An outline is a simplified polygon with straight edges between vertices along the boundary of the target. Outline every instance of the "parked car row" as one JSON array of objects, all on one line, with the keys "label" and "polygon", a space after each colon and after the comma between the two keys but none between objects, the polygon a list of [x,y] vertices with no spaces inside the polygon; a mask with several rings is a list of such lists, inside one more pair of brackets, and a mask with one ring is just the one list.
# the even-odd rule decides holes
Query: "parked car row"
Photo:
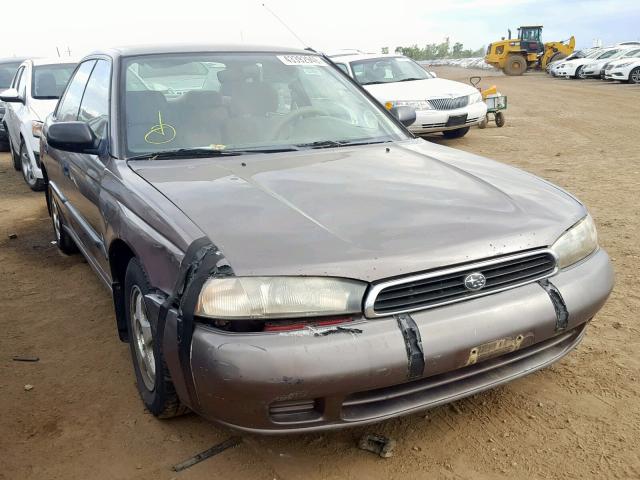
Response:
[{"label": "parked car row", "polygon": [[640,43],[634,42],[629,42],[610,47],[595,48],[576,52],[567,58],[551,63],[547,70],[551,76],[575,79],[598,78],[606,80],[616,80],[629,83],[640,84]]},{"label": "parked car row", "polygon": [[[78,64],[26,62],[2,98],[18,109],[7,124],[12,132],[12,148],[40,152],[35,158],[58,247],[65,255],[80,251],[112,295],[118,336],[129,344],[137,388],[147,410],[163,419],[191,410],[234,428],[262,433],[316,431],[366,424],[418,411],[483,391],[548,366],[573,350],[583,338],[588,323],[604,303],[613,286],[613,271],[607,253],[599,247],[595,224],[584,205],[560,188],[513,167],[417,138],[407,129],[433,109],[427,87],[441,83],[400,57],[328,57],[311,51],[268,47],[186,46],[109,48],[84,57]],[[452,99],[464,98],[470,108],[478,104],[469,90],[453,91]],[[398,85],[409,85],[406,95]]]},{"label": "parked car row", "polygon": [[67,58],[56,58],[54,59],[27,59],[19,65],[7,90],[3,90],[1,99],[5,105],[5,110],[2,120],[2,129],[6,135],[6,141],[10,150],[14,168],[22,172],[23,177],[28,186],[35,191],[44,189],[45,183],[40,166],[39,144],[44,120],[55,108],[58,100],[65,87],[77,63]]}]

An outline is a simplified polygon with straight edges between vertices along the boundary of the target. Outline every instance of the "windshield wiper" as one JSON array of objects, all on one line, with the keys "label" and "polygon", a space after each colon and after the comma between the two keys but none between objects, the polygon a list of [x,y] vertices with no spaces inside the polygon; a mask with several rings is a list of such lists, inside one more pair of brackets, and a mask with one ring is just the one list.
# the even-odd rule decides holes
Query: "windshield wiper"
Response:
[{"label": "windshield wiper", "polygon": [[333,148],[349,146],[360,145],[365,145],[383,143],[389,142],[392,140],[374,140],[370,141],[354,140],[340,140],[336,141],[332,140],[323,140],[307,143],[295,144],[296,147],[316,149],[329,148]]},{"label": "windshield wiper", "polygon": [[387,83],[389,82],[379,81],[372,81],[368,82],[362,82],[361,85],[369,85],[380,84]]},{"label": "windshield wiper", "polygon": [[147,153],[133,156],[128,158],[127,160],[138,160],[149,159],[153,160],[165,158],[205,157],[235,156],[243,153],[242,151],[226,150],[203,148],[180,148],[182,149],[167,150]]},{"label": "windshield wiper", "polygon": [[420,78],[411,77],[403,79],[402,80],[398,80],[398,82],[403,82],[410,81],[421,80],[424,78]]}]

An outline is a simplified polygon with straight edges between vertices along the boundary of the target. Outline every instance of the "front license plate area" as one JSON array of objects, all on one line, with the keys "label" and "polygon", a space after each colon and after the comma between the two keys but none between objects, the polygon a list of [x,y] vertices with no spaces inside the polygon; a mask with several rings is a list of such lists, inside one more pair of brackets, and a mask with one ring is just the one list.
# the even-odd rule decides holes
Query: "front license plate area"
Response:
[{"label": "front license plate area", "polygon": [[465,125],[467,118],[467,114],[462,114],[464,115],[457,115],[449,116],[449,118],[446,124],[446,127]]},{"label": "front license plate area", "polygon": [[[491,358],[503,355],[514,351],[520,348],[524,342],[526,344],[530,344],[533,336],[532,334],[521,334],[513,337],[506,337],[489,342],[472,348],[469,353],[466,365],[472,365],[478,362]],[[528,342],[524,340],[528,337]]]}]

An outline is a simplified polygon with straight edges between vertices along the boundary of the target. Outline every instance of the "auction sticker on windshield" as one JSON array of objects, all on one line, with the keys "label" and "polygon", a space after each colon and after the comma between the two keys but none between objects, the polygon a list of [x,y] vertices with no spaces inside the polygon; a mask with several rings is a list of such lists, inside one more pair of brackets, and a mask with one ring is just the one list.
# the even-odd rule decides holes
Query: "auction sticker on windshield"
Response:
[{"label": "auction sticker on windshield", "polygon": [[299,65],[308,65],[323,66],[327,66],[327,64],[321,57],[314,55],[278,55],[277,57],[280,61],[286,65],[294,66]]}]

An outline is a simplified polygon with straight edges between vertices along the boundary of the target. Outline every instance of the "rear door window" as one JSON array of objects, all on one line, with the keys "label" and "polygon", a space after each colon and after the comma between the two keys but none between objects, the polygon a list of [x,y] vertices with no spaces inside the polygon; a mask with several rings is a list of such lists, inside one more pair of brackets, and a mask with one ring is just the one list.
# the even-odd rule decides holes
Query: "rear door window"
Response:
[{"label": "rear door window", "polygon": [[75,72],[69,83],[56,111],[56,119],[59,121],[73,121],[77,120],[81,101],[91,72],[96,62],[95,60],[89,60],[81,64]]}]

